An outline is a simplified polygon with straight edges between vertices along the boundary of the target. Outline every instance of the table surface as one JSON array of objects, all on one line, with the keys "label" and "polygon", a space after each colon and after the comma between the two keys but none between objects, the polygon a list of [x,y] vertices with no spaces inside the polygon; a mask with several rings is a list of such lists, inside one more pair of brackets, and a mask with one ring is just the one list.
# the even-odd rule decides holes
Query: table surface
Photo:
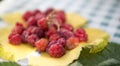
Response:
[{"label": "table surface", "polygon": [[[110,41],[115,42],[120,44],[120,0],[5,0],[1,2],[0,3],[0,15],[7,13],[13,12],[16,11],[23,11],[37,9],[35,8],[39,9],[43,10],[43,11],[48,8],[51,7],[58,9],[62,9],[66,11],[67,12],[74,12],[79,14],[84,17],[88,19],[88,27],[90,27],[99,28],[104,30],[110,34],[111,36]],[[4,27],[5,25],[3,21],[1,19],[0,23],[0,27]]]}]

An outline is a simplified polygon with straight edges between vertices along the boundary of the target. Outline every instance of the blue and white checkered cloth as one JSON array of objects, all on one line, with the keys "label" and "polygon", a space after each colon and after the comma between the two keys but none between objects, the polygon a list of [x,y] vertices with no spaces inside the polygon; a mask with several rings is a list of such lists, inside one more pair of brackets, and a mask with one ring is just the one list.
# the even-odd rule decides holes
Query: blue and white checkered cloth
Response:
[{"label": "blue and white checkered cloth", "polygon": [[[111,36],[111,37],[110,41],[118,43],[120,43],[120,0],[4,0],[4,1],[0,3],[0,15],[4,14],[5,13],[17,11],[23,11],[37,9],[35,8],[39,9],[43,10],[43,11],[48,8],[51,7],[58,9],[62,9],[66,11],[67,12],[74,12],[79,14],[84,17],[88,19],[88,27],[90,27],[99,28],[104,30],[110,34]],[[0,22],[0,26],[4,26],[5,25],[1,20]]]}]

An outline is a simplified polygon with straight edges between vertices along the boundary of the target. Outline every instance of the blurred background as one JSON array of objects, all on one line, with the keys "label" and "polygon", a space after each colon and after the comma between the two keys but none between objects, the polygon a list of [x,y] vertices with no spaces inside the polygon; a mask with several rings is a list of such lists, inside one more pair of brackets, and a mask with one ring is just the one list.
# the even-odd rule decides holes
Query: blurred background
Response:
[{"label": "blurred background", "polygon": [[[120,44],[120,0],[0,0],[0,16],[6,13],[9,13],[17,11],[23,12],[27,10],[39,9],[43,11],[50,7],[56,8],[57,9],[61,9],[67,12],[72,12],[77,13],[84,17],[88,19],[88,25],[86,26],[90,27],[99,28],[104,30],[110,34],[111,36],[111,37],[110,41],[115,42]],[[5,26],[5,24],[2,20],[1,18],[0,21],[0,27],[3,26]]]}]

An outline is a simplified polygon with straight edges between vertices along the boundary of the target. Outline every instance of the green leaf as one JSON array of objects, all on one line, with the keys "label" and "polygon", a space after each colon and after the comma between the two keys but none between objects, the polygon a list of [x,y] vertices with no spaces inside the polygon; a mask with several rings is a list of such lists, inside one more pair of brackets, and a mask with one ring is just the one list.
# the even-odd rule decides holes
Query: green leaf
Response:
[{"label": "green leaf", "polygon": [[12,62],[0,62],[0,66],[21,66],[17,64],[18,63]]},{"label": "green leaf", "polygon": [[107,47],[102,51],[98,53],[94,54],[93,53],[89,53],[89,50],[87,49],[83,49],[83,51],[82,51],[80,56],[79,59],[74,63],[72,63],[74,64],[70,66],[75,66],[75,63],[77,62],[76,66],[81,66],[79,65],[86,66],[120,66],[120,45],[115,43],[109,43]]}]

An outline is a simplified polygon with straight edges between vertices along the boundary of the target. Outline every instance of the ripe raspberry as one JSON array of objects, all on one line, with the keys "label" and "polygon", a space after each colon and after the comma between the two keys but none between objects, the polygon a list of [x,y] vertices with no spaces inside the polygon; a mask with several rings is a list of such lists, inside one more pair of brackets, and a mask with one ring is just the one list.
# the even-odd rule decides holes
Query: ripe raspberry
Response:
[{"label": "ripe raspberry", "polygon": [[48,26],[46,20],[46,18],[42,18],[38,20],[37,24],[41,29],[46,30],[47,30]]},{"label": "ripe raspberry", "polygon": [[79,41],[80,40],[76,37],[71,37],[67,39],[66,46],[67,49],[70,50],[74,48],[78,45]]},{"label": "ripe raspberry", "polygon": [[41,13],[38,13],[34,16],[36,20],[38,20],[42,18],[45,18],[45,15]]},{"label": "ripe raspberry", "polygon": [[49,28],[55,28],[57,30],[59,27],[60,26],[55,23],[50,23],[49,26]]},{"label": "ripe raspberry", "polygon": [[80,37],[78,37],[80,42],[85,41],[83,42],[87,42],[88,38],[87,34],[84,34]]},{"label": "ripe raspberry", "polygon": [[41,29],[39,29],[39,31],[37,35],[39,36],[39,38],[45,37],[45,31]]},{"label": "ripe raspberry", "polygon": [[74,33],[73,32],[66,29],[60,29],[59,34],[66,39],[68,39],[70,37],[74,36]]},{"label": "ripe raspberry", "polygon": [[17,22],[15,26],[19,26],[23,27],[23,24],[19,22]]},{"label": "ripe raspberry", "polygon": [[42,12],[38,9],[36,9],[33,11],[33,15],[36,15],[37,14]]},{"label": "ripe raspberry", "polygon": [[63,56],[65,54],[65,50],[63,46],[60,44],[53,44],[53,46],[52,44],[48,50],[49,55],[52,57],[58,58]]},{"label": "ripe raspberry", "polygon": [[9,42],[14,45],[20,45],[22,42],[21,36],[18,34],[10,34],[9,37]]},{"label": "ripe raspberry", "polygon": [[29,11],[28,11],[23,14],[23,18],[26,22],[32,15],[33,17],[33,13]]},{"label": "ripe raspberry", "polygon": [[20,23],[16,23],[15,27],[12,29],[12,33],[17,34],[22,34],[22,33],[24,29],[23,25]]},{"label": "ripe raspberry", "polygon": [[62,28],[72,31],[73,31],[73,26],[69,24],[64,24],[59,27]]},{"label": "ripe raspberry", "polygon": [[57,41],[57,43],[61,44],[64,48],[66,44],[66,40],[63,38],[59,38]]},{"label": "ripe raspberry", "polygon": [[54,34],[50,36],[49,41],[53,41],[54,40],[55,41],[59,39],[60,37],[60,35],[58,34]]},{"label": "ripe raspberry", "polygon": [[61,11],[57,11],[56,14],[56,18],[60,18],[64,24],[66,21],[65,15],[64,11],[60,10]]},{"label": "ripe raspberry", "polygon": [[56,28],[52,27],[49,27],[49,30],[45,33],[46,37],[48,37],[49,39],[49,37],[57,32]]},{"label": "ripe raspberry", "polygon": [[52,40],[54,41],[49,41],[48,45],[46,49],[47,53],[48,52],[48,48],[49,49],[51,45],[56,44],[56,41]]},{"label": "ripe raspberry", "polygon": [[80,42],[85,41],[85,43],[88,39],[87,35],[84,29],[82,28],[78,28],[75,33],[75,36],[78,37]]},{"label": "ripe raspberry", "polygon": [[31,34],[33,35],[29,35],[27,38],[27,41],[30,45],[34,47],[35,46],[35,42],[39,39],[37,35],[35,34]]},{"label": "ripe raspberry", "polygon": [[24,32],[23,30],[22,36],[21,34],[22,40],[23,43],[27,43],[27,38],[30,34],[30,31],[29,33],[26,29]]},{"label": "ripe raspberry", "polygon": [[30,31],[30,34],[38,34],[40,29],[38,29],[40,28],[35,26],[31,26],[26,29],[29,33]]},{"label": "ripe raspberry", "polygon": [[76,31],[76,32],[81,34],[85,33],[85,30],[82,28],[78,28]]},{"label": "ripe raspberry", "polygon": [[54,9],[52,8],[48,8],[44,13],[46,16],[51,13]]},{"label": "ripe raspberry", "polygon": [[38,51],[40,52],[44,52],[46,49],[48,44],[48,40],[44,38],[41,38],[41,39],[36,42],[35,41],[35,46],[36,46]]},{"label": "ripe raspberry", "polygon": [[55,19],[58,24],[60,25],[64,24],[61,19],[56,17]]},{"label": "ripe raspberry", "polygon": [[27,21],[27,26],[36,26],[37,24],[37,20],[36,22],[35,17],[31,16],[33,17],[30,17]]}]

